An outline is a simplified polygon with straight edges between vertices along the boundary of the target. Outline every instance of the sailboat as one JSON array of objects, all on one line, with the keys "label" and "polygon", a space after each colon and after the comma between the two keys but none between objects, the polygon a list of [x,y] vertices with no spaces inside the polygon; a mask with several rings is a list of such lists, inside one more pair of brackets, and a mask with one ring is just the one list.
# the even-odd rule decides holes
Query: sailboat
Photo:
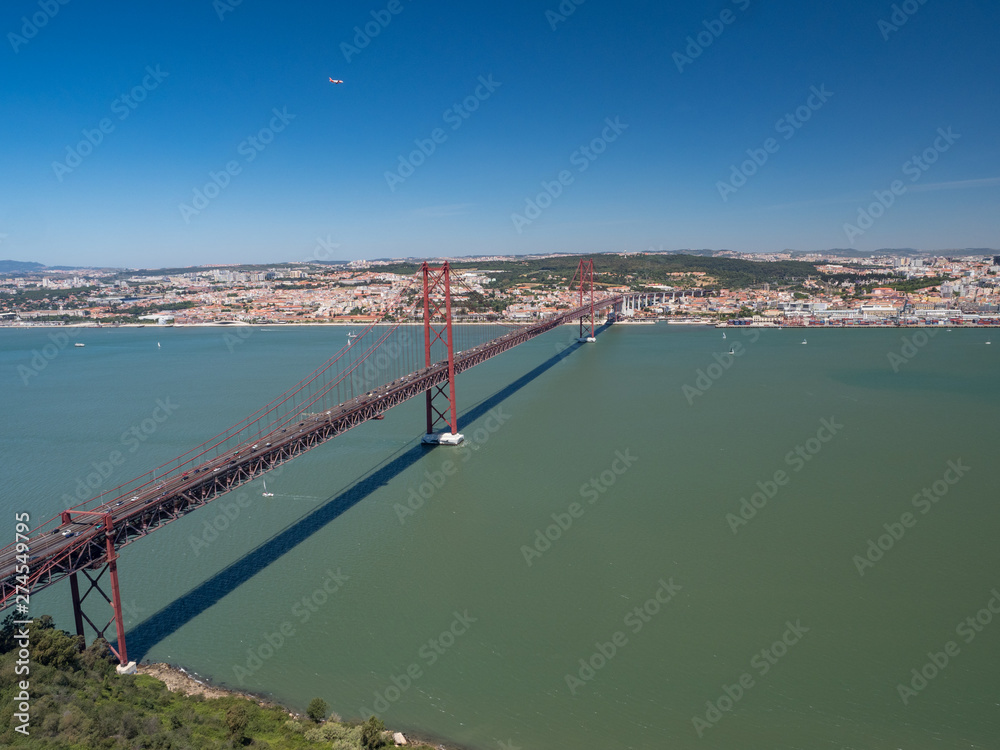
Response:
[{"label": "sailboat", "polygon": [[353,343],[353,339],[356,338],[356,334],[352,332],[347,333],[348,345],[349,346]]},{"label": "sailboat", "polygon": [[726,334],[724,331],[722,334],[722,338],[725,339],[727,338]]},{"label": "sailboat", "polygon": [[266,479],[267,478],[263,479],[263,490],[264,490],[262,494],[263,497],[273,497],[275,493],[269,492],[267,490],[266,483]]},{"label": "sailboat", "polygon": [[160,342],[157,342],[157,347],[158,349],[162,347],[161,346]]},{"label": "sailboat", "polygon": [[801,343],[802,345],[806,345],[807,344],[807,340],[804,338]]}]

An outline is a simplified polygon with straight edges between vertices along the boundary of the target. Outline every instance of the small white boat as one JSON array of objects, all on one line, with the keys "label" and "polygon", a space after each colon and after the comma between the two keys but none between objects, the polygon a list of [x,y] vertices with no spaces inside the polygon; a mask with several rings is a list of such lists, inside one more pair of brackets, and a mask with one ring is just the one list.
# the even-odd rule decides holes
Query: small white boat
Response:
[{"label": "small white boat", "polygon": [[78,342],[73,345],[76,347],[83,347],[86,345],[83,343]]},{"label": "small white boat", "polygon": [[274,495],[275,494],[267,491],[266,483],[266,479],[264,479],[263,482],[263,490],[264,490],[262,494],[263,497],[273,497]]},{"label": "small white boat", "polygon": [[807,340],[805,339],[803,339],[801,343],[802,345],[806,345],[807,344]]},{"label": "small white boat", "polygon": [[161,348],[161,346],[160,342],[157,342],[157,348]]},{"label": "small white boat", "polygon": [[722,338],[725,339],[727,338],[726,334],[724,331],[722,334]]},{"label": "small white boat", "polygon": [[732,346],[729,351],[730,356],[735,354],[734,349]]}]

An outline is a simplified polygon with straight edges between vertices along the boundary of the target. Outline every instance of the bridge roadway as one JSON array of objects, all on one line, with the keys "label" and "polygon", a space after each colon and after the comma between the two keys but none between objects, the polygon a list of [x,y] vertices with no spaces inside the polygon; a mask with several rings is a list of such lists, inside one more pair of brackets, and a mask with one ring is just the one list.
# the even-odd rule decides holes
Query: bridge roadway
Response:
[{"label": "bridge roadway", "polygon": [[[345,402],[319,414],[303,415],[299,422],[275,429],[222,455],[170,477],[97,506],[86,505],[86,510],[111,515],[110,536],[116,550],[204,505],[219,496],[256,479],[272,469],[368,420],[380,418],[387,410],[448,381],[448,362],[444,360],[377,388],[352,401]],[[54,519],[31,531],[27,563],[18,559],[14,543],[0,550],[0,611],[14,604],[16,594],[41,590],[82,569],[97,569],[107,561],[107,530],[99,516],[83,516],[64,524]],[[456,375],[541,334],[589,314],[589,304],[515,331],[481,345],[454,355]],[[621,302],[621,294],[594,301],[595,311]],[[22,577],[18,591],[18,576],[27,574],[27,585]]]}]

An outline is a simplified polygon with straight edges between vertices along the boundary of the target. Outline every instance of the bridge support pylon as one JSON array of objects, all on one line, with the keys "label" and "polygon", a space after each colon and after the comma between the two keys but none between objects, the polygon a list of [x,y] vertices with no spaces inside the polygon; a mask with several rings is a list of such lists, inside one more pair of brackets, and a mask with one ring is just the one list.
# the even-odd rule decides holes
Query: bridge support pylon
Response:
[{"label": "bridge support pylon", "polygon": [[[431,349],[434,343],[443,342],[447,351],[448,379],[446,383],[434,386],[426,392],[426,433],[421,442],[427,444],[459,445],[465,437],[458,432],[457,417],[450,281],[450,265],[445,261],[441,267],[432,267],[425,261],[422,266],[423,284],[425,367],[433,365]],[[431,323],[435,317],[439,322]]]},{"label": "bridge support pylon", "polygon": [[596,343],[595,330],[594,289],[594,268],[592,259],[580,259],[578,268],[570,284],[570,290],[579,279],[579,307],[584,307],[585,303],[584,299],[585,291],[589,296],[589,324],[585,327],[585,317],[580,317],[580,326],[578,342],[585,343]]},{"label": "bridge support pylon", "polygon": [[[122,674],[135,672],[135,663],[128,661],[120,592],[117,570],[117,553],[114,546],[114,538],[111,514],[88,511],[63,511],[62,516],[63,523],[69,523],[73,516],[95,516],[103,520],[103,525],[107,561],[95,578],[85,569],[81,570],[89,585],[81,597],[77,571],[69,576],[74,617],[77,634],[85,639],[84,622],[90,625],[98,637],[105,638],[106,631],[114,622],[117,648],[109,643],[109,647],[119,661],[118,672]],[[111,606],[112,616],[102,628],[96,625],[84,611],[82,606],[87,597],[95,590]],[[109,573],[111,597],[100,587],[100,582],[106,571]]]}]

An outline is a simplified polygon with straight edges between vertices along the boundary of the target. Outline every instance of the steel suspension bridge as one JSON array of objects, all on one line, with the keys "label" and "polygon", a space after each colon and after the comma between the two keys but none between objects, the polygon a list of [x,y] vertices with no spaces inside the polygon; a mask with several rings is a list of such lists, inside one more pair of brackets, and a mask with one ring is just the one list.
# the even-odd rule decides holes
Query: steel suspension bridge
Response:
[{"label": "steel suspension bridge", "polygon": [[[466,370],[561,325],[579,321],[579,341],[593,343],[596,313],[609,308],[623,309],[624,295],[595,295],[593,261],[581,260],[569,288],[578,290],[577,306],[529,325],[507,326],[503,334],[477,344],[471,325],[453,327],[453,282],[462,287],[447,262],[437,268],[424,263],[414,282],[422,285],[422,295],[409,288],[416,308],[406,312],[403,301],[389,308],[407,318],[422,313],[422,337],[409,335],[413,327],[404,323],[372,323],[347,339],[347,344],[312,374],[240,422],[166,464],[83,503],[67,509],[34,528],[18,528],[17,542],[0,549],[0,611],[12,606],[25,612],[30,595],[69,577],[76,632],[83,637],[86,622],[100,638],[114,625],[116,639],[110,646],[124,669],[128,661],[117,568],[118,550],[315,447],[369,420],[382,419],[387,410],[423,393],[427,403],[425,444],[459,444],[463,439],[457,424],[456,377]],[[110,618],[102,625],[94,622],[82,606],[89,596],[102,597],[111,609]],[[87,588],[81,593],[81,573]],[[472,291],[460,288],[459,297]]]}]

